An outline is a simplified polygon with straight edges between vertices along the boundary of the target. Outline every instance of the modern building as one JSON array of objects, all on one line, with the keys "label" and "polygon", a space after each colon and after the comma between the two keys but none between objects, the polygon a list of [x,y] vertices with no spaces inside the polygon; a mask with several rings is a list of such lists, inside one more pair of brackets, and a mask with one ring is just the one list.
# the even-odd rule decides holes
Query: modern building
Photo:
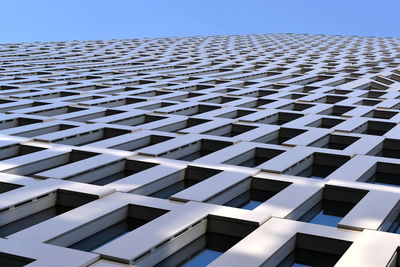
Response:
[{"label": "modern building", "polygon": [[268,34],[200,37],[0,44],[0,266],[74,267],[171,266],[312,266],[369,267],[400,266],[397,254],[400,246],[400,69],[400,39],[367,37],[296,34]]}]

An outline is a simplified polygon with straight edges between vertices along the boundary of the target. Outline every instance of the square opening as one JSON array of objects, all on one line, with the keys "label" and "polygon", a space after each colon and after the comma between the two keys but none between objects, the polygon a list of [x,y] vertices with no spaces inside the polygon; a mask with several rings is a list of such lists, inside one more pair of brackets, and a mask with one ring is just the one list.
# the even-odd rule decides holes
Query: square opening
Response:
[{"label": "square opening", "polygon": [[190,187],[217,174],[221,172],[221,170],[212,169],[197,167],[189,166],[184,170],[182,171],[181,175],[177,176],[174,180],[170,179],[167,184],[161,189],[149,195],[149,196],[158,198],[167,199],[174,194]]},{"label": "square opening", "polygon": [[154,163],[150,163],[142,161],[130,160],[121,160],[111,165],[107,165],[98,167],[87,172],[81,173],[75,176],[69,177],[68,180],[102,186],[119,180],[156,166],[159,164]]},{"label": "square opening", "polygon": [[325,118],[321,118],[321,119],[315,121],[305,126],[313,127],[324,128],[329,129],[345,121],[340,119]]},{"label": "square opening", "polygon": [[[89,252],[110,242],[142,226],[168,212],[167,210],[153,208],[135,205],[130,204],[112,213],[102,217],[93,222],[88,223],[94,226],[82,235],[80,235],[81,239],[72,241],[74,243],[63,245],[69,248]],[[57,239],[53,239],[51,243],[57,243]],[[72,232],[68,234],[72,236]],[[103,222],[100,224],[100,220]]]},{"label": "square opening", "polygon": [[175,158],[179,160],[192,161],[222,149],[233,144],[230,142],[208,139],[202,139],[194,145],[192,144],[189,146],[181,147],[176,153],[172,153],[168,152],[168,154],[164,155],[160,155],[160,157]]},{"label": "square opening", "polygon": [[155,135],[148,135],[148,136],[141,138],[133,140],[117,145],[111,147],[112,149],[116,149],[128,151],[135,151],[146,147],[164,142],[172,139],[174,138],[169,136]]},{"label": "square opening", "polygon": [[267,117],[260,120],[257,120],[256,123],[264,123],[274,125],[281,125],[299,118],[304,116],[304,114],[292,113],[283,112],[279,112],[275,114]]},{"label": "square opening", "polygon": [[381,101],[369,99],[364,99],[360,101],[359,101],[353,104],[357,105],[370,106],[374,106],[380,103],[381,103]]},{"label": "square opening", "polygon": [[348,161],[351,158],[348,156],[344,156],[332,154],[328,154],[315,152],[310,156],[293,165],[284,171],[283,173],[302,177],[317,179],[324,179]]},{"label": "square opening", "polygon": [[80,111],[87,110],[87,108],[74,107],[70,107],[66,106],[68,107],[63,107],[47,109],[44,106],[42,110],[33,112],[25,113],[28,114],[32,114],[42,116],[54,116],[71,113]]},{"label": "square opening", "polygon": [[295,247],[276,267],[305,267],[309,266],[332,267],[336,264],[353,242],[312,235],[300,233],[296,233]]},{"label": "square opening", "polygon": [[9,119],[5,119],[0,121],[0,130],[13,128],[16,127],[28,125],[36,123],[40,123],[44,120],[25,118],[21,117],[19,118]]},{"label": "square opening", "polygon": [[385,122],[375,121],[369,121],[357,129],[356,130],[355,132],[365,134],[382,136],[385,134],[394,127],[396,126],[396,123]]},{"label": "square opening", "polygon": [[[202,228],[201,233],[194,236],[187,230],[173,238],[171,244],[177,244],[181,238],[190,238],[191,241],[186,245],[177,250],[176,248],[171,248],[175,252],[153,266],[155,267],[178,266],[194,266],[199,267],[206,266],[211,263],[224,253],[239,242],[256,228],[256,226],[242,223],[232,220],[228,221],[223,218],[215,218],[210,215],[207,219],[194,224],[196,228]],[[146,266],[145,262],[146,258],[145,257],[142,262],[137,263],[140,265]],[[205,226],[202,224],[208,224]],[[140,261],[141,258],[137,259]]]},{"label": "square opening", "polygon": [[110,122],[108,123],[114,124],[130,126],[135,126],[139,125],[156,121],[161,120],[167,118],[163,116],[147,115],[140,115],[142,116],[137,116],[129,118],[121,119],[123,120],[118,120]]},{"label": "square opening", "polygon": [[329,134],[317,140],[309,145],[309,146],[316,147],[326,148],[338,150],[342,150],[346,148],[361,138],[357,137],[340,135],[330,134]]},{"label": "square opening", "polygon": [[221,107],[219,106],[209,105],[199,104],[201,105],[197,105],[189,107],[183,109],[179,109],[175,111],[169,112],[171,113],[180,115],[189,116],[201,114],[207,112],[218,109]]},{"label": "square opening", "polygon": [[210,131],[205,132],[204,134],[214,135],[228,137],[233,137],[252,130],[257,128],[256,126],[252,126],[239,124],[229,124]]},{"label": "square opening", "polygon": [[27,265],[35,261],[35,259],[29,258],[11,254],[0,252],[0,266],[15,267],[22,267]]},{"label": "square opening", "polygon": [[260,108],[261,106],[269,104],[274,102],[277,100],[265,99],[258,99],[256,100],[246,104],[241,105],[239,106],[245,107],[256,108]]},{"label": "square opening", "polygon": [[107,128],[103,128],[86,132],[82,132],[78,134],[57,139],[51,141],[54,143],[64,144],[69,145],[77,145],[81,146],[93,143],[99,141],[101,141],[118,136],[130,133],[132,132],[129,130],[119,129],[115,128],[111,128],[105,127]]},{"label": "square opening", "polygon": [[298,111],[302,111],[315,106],[315,105],[310,104],[298,103],[291,103],[293,104],[286,105],[279,108],[279,109],[290,110]]},{"label": "square opening", "polygon": [[222,104],[237,100],[240,98],[228,97],[223,96],[221,97],[217,97],[201,101],[201,102],[214,103]]},{"label": "square opening", "polygon": [[347,97],[335,95],[328,95],[323,98],[323,103],[334,104],[343,100],[347,99]]},{"label": "square opening", "polygon": [[304,130],[288,128],[279,128],[279,130],[273,132],[267,135],[257,139],[252,142],[256,142],[270,144],[282,145],[285,142],[297,136],[306,132],[308,131]]},{"label": "square opening", "polygon": [[[259,148],[257,147],[251,151],[251,154],[247,152],[248,156],[249,157],[243,157],[242,160],[244,160],[236,164],[233,165],[236,165],[246,167],[254,167],[258,166],[275,157],[281,154],[286,151],[280,150],[271,149],[263,148]],[[228,162],[230,162],[231,161],[226,161],[225,164],[233,164]]]},{"label": "square opening", "polygon": [[355,207],[360,200],[367,194],[367,191],[357,189],[349,188],[343,188],[331,186],[325,186],[323,192],[322,199],[302,216],[298,220],[300,221],[323,225],[336,227],[339,222],[349,213],[351,209]]},{"label": "square opening", "polygon": [[107,110],[99,112],[92,113],[87,115],[85,115],[69,118],[67,120],[75,121],[80,122],[84,122],[98,118],[103,118],[105,117],[123,113],[127,111],[122,111],[110,109],[107,109]]},{"label": "square opening", "polygon": [[93,105],[93,106],[97,106],[109,108],[116,107],[133,104],[138,103],[145,101],[146,101],[145,99],[137,98],[121,98],[114,100],[101,102]]},{"label": "square opening", "polygon": [[226,206],[235,207],[243,209],[252,210],[260,205],[290,185],[291,183],[279,181],[264,179],[257,178],[251,177],[250,188],[246,187],[246,190],[240,190],[239,195],[236,195],[231,199],[223,205]]},{"label": "square opening", "polygon": [[322,114],[334,116],[342,116],[343,114],[348,112],[354,109],[356,107],[342,106],[338,105],[334,105],[334,106],[318,114]]},{"label": "square opening", "polygon": [[45,150],[47,148],[37,147],[33,146],[16,144],[16,145],[7,146],[0,149],[0,160],[4,160],[12,158],[29,154]]},{"label": "square opening", "polygon": [[28,165],[22,165],[2,172],[20,175],[38,177],[35,175],[41,172],[46,171],[57,167],[82,160],[87,159],[91,157],[99,155],[98,153],[89,152],[77,150],[73,150],[70,152],[59,155],[46,159],[42,161],[31,163]]},{"label": "square opening", "polygon": [[390,119],[399,113],[394,111],[378,110],[374,110],[364,115],[363,117],[369,117],[383,119]]},{"label": "square opening", "polygon": [[382,148],[376,155],[376,156],[392,158],[400,159],[400,140],[396,139],[385,139],[383,143],[383,147]]},{"label": "square opening", "polygon": [[224,118],[235,119],[251,114],[255,113],[256,111],[247,110],[240,109],[226,113],[223,114],[216,117]]},{"label": "square opening", "polygon": [[367,179],[366,182],[371,183],[385,185],[400,187],[400,165],[398,164],[383,162],[377,162],[375,166],[373,166],[373,170],[374,170]]},{"label": "square opening", "polygon": [[74,128],[78,127],[78,126],[66,124],[59,124],[48,126],[45,125],[47,124],[42,124],[43,127],[42,128],[38,128],[36,129],[23,132],[19,132],[12,135],[30,138],[28,137],[34,137],[50,133],[52,133],[65,130]]},{"label": "square opening", "polygon": [[192,127],[209,122],[210,120],[201,119],[195,118],[189,118],[183,121],[171,124],[154,129],[155,130],[159,131],[172,132],[177,132],[184,129]]},{"label": "square opening", "polygon": [[23,187],[23,185],[14,184],[5,182],[0,182],[0,194],[3,193],[7,192]]},{"label": "square opening", "polygon": [[0,230],[0,237],[5,237],[42,222],[50,219],[78,207],[88,203],[98,198],[97,196],[59,189],[57,191],[48,193],[3,209],[0,212],[1,223]]}]

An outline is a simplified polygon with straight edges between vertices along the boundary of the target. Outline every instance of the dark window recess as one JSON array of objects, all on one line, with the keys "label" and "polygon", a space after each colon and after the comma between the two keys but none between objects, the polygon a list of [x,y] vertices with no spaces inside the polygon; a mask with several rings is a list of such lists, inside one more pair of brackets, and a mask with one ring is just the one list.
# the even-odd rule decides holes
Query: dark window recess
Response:
[{"label": "dark window recess", "polygon": [[[76,136],[68,136],[65,140],[64,138],[57,140],[52,141],[55,143],[73,145],[77,145],[81,146],[93,143],[94,142],[101,141],[118,136],[125,134],[131,133],[131,131],[130,130],[126,130],[114,128],[104,128],[89,132],[77,134]],[[87,135],[87,138],[79,138],[83,136],[84,136]]]},{"label": "dark window recess", "polygon": [[221,104],[226,103],[237,100],[240,98],[226,97],[215,97],[217,98],[213,98],[201,101],[202,102],[212,103],[216,103]]},{"label": "dark window recess", "polygon": [[112,224],[111,225],[103,224],[99,227],[104,227],[106,228],[100,229],[91,235],[87,237],[68,246],[70,248],[87,252],[92,251],[101,246],[119,237],[140,227],[164,214],[168,211],[164,210],[134,205],[128,205],[127,210],[127,216],[123,219]]},{"label": "dark window recess", "polygon": [[400,159],[400,140],[396,139],[385,139],[383,143],[383,147],[382,148],[376,155],[376,156],[392,158]]},{"label": "dark window recess", "polygon": [[[328,95],[324,97],[322,101],[323,103],[334,104],[343,100],[347,99],[347,97],[334,95]],[[316,101],[319,102],[321,101]]]},{"label": "dark window recess", "polygon": [[221,106],[203,105],[198,105],[186,109],[174,111],[170,112],[173,114],[183,115],[188,116],[201,114],[207,112],[221,108],[219,107]]},{"label": "dark window recess", "polygon": [[326,128],[328,129],[333,127],[343,122],[344,120],[328,118],[322,118],[320,119],[315,121],[305,126],[314,127],[322,128]]},{"label": "dark window recess", "polygon": [[234,119],[238,118],[251,114],[255,113],[257,111],[254,111],[238,109],[238,110],[233,111],[226,113],[223,114],[216,117],[224,118],[227,118]]},{"label": "dark window recess", "polygon": [[306,132],[306,130],[295,129],[287,128],[280,128],[280,129],[274,132],[263,137],[253,141],[253,142],[257,142],[269,144],[275,144],[280,145],[289,140],[297,136]]},{"label": "dark window recess", "polygon": [[32,124],[36,123],[40,123],[44,120],[25,118],[16,118],[14,119],[4,120],[0,121],[0,130],[7,129],[15,127],[23,126]]},{"label": "dark window recess", "polygon": [[356,107],[342,106],[338,105],[334,105],[334,106],[324,111],[319,113],[320,114],[336,116],[342,116],[343,114],[348,112],[354,109]]},{"label": "dark window recess", "polygon": [[189,152],[190,150],[187,151],[190,153],[185,155],[178,158],[177,159],[179,160],[192,161],[212,153],[232,145],[232,142],[228,142],[215,140],[207,139],[202,139],[200,142],[200,148],[197,150],[193,152]]},{"label": "dark window recess", "polygon": [[[90,182],[90,184],[98,185],[102,186],[116,181],[126,177],[140,172],[153,167],[158,166],[156,165],[158,164],[139,161],[131,160],[126,160],[125,167],[121,170],[117,168],[115,168],[115,172],[110,175],[105,176],[105,177],[98,174],[96,176],[97,180]],[[79,178],[75,178],[75,180],[79,181]],[[74,181],[74,178],[70,179]],[[98,168],[97,170],[94,171],[98,171]]]},{"label": "dark window recess", "polygon": [[258,128],[255,126],[244,125],[238,124],[229,124],[231,125],[224,126],[220,128],[209,131],[204,133],[205,134],[215,135],[227,137],[233,137],[249,131]]},{"label": "dark window recess", "polygon": [[382,102],[380,101],[368,99],[364,99],[360,101],[355,103],[355,105],[371,106],[374,106]]},{"label": "dark window recess", "polygon": [[300,233],[296,234],[295,249],[285,258],[276,267],[304,267],[308,266],[319,267],[333,267],[339,260],[347,250],[351,246],[352,242],[311,235]]},{"label": "dark window recess", "polygon": [[369,183],[388,185],[393,186],[400,186],[400,165],[398,164],[389,163],[383,162],[377,162],[376,166],[375,167],[375,172],[365,181]]},{"label": "dark window recess", "polygon": [[101,102],[93,105],[94,106],[106,107],[109,108],[121,106],[138,103],[141,102],[146,101],[145,99],[133,98],[123,98],[121,99],[110,101]]},{"label": "dark window recess", "polygon": [[293,104],[286,105],[282,107],[278,108],[280,109],[287,110],[302,111],[315,106],[315,105],[310,104],[298,103],[291,103]]},{"label": "dark window recess", "polygon": [[80,122],[84,122],[98,118],[102,118],[108,116],[110,116],[123,113],[127,111],[122,111],[110,109],[107,109],[107,110],[99,112],[93,113],[95,114],[90,114],[76,117],[70,118],[68,120]]},{"label": "dark window recess", "polygon": [[43,110],[28,113],[26,114],[31,114],[43,116],[53,116],[71,113],[80,111],[87,110],[87,108],[71,107],[63,107],[59,108],[46,110],[44,107]]},{"label": "dark window recess", "polygon": [[216,259],[225,252],[232,247],[241,240],[241,238],[214,233],[206,233],[193,241],[181,249],[165,259],[156,265],[155,267],[179,266],[183,266],[187,267],[191,266],[196,267],[206,266]]},{"label": "dark window recess", "polygon": [[[205,233],[192,241],[184,247],[174,253],[155,265],[156,267],[171,266],[194,266],[199,267],[206,266],[212,262],[221,255],[239,242],[246,236],[257,228],[257,225],[247,224],[233,220],[229,220],[229,221],[209,216],[206,221],[207,224]],[[191,232],[181,234],[184,235],[188,235],[188,239]]]},{"label": "dark window recess", "polygon": [[[7,223],[0,226],[0,237],[5,237],[42,222],[78,207],[97,199],[97,196],[83,194],[81,193],[63,190],[57,190],[56,193],[50,194],[32,201],[28,201],[20,204],[17,204],[15,209],[3,211],[0,215],[0,217],[13,217],[18,219]],[[35,212],[21,218],[19,218],[23,213],[24,214],[28,206],[32,206],[30,210]],[[43,201],[43,205],[39,205],[44,208],[36,213],[38,201]],[[56,203],[51,206],[45,205],[44,203],[48,203],[52,201]]]},{"label": "dark window recess", "polygon": [[169,185],[160,190],[159,190],[149,195],[152,197],[156,197],[159,198],[166,199],[178,192],[188,188],[219,173],[222,171],[218,170],[196,167],[188,166],[184,171],[183,179],[173,182]]},{"label": "dark window recess", "polygon": [[277,100],[265,99],[259,99],[254,101],[253,101],[249,103],[241,105],[240,106],[244,107],[257,108],[261,107],[261,106],[269,104],[274,102]]},{"label": "dark window recess", "polygon": [[[398,233],[399,235],[400,231],[400,213],[395,219],[393,222],[386,231],[389,232],[394,233]],[[397,264],[396,266],[398,266]]]},{"label": "dark window recess", "polygon": [[310,161],[305,160],[302,163],[305,168],[302,168],[302,170],[296,174],[293,175],[310,178],[319,179],[323,179],[325,178],[335,171],[344,164],[350,159],[350,157],[330,154],[318,153],[313,153],[312,160]]},{"label": "dark window recess", "polygon": [[308,211],[304,215],[298,219],[300,221],[323,225],[331,226],[336,227],[340,220],[365,196],[367,192],[362,190],[326,186],[323,191],[322,201],[320,201]]},{"label": "dark window recess", "polygon": [[396,126],[396,123],[385,122],[375,121],[369,121],[363,125],[357,129],[356,128],[355,132],[365,134],[382,136],[394,127]]},{"label": "dark window recess", "polygon": [[256,178],[252,178],[251,182],[250,189],[232,199],[224,204],[226,206],[235,207],[250,210],[252,210],[260,205],[290,185],[290,183],[278,181],[263,179]]},{"label": "dark window recess", "polygon": [[189,128],[192,127],[205,123],[209,122],[211,120],[200,119],[194,118],[190,118],[186,120],[181,122],[175,123],[158,128],[154,130],[160,131],[173,132],[177,132],[183,129]]},{"label": "dark window recess", "polygon": [[30,146],[26,145],[15,145],[6,147],[0,149],[0,160],[4,160],[15,157],[21,156],[40,151],[45,150],[45,148],[39,147]]},{"label": "dark window recess", "polygon": [[238,164],[237,165],[245,167],[254,167],[260,165],[269,160],[279,155],[284,152],[283,150],[279,150],[260,148],[255,148],[254,151],[254,155],[250,158]]},{"label": "dark window recess", "polygon": [[67,153],[57,156],[58,159],[56,163],[53,159],[55,158],[49,158],[53,162],[50,164],[43,164],[40,162],[33,164],[28,170],[22,166],[15,169],[7,170],[3,172],[9,173],[28,176],[35,176],[35,174],[55,168],[64,165],[82,160],[98,155],[98,153],[83,151],[75,150],[70,151],[72,152]]},{"label": "dark window recess", "polygon": [[283,97],[281,98],[292,99],[298,99],[302,97],[307,96],[307,94],[298,94],[294,93],[296,94],[290,94]]},{"label": "dark window recess", "polygon": [[43,123],[43,128],[33,129],[35,130],[30,130],[25,132],[21,132],[13,134],[13,135],[18,136],[30,138],[28,137],[35,137],[41,135],[47,134],[74,128],[79,127],[77,126],[65,124],[59,124],[46,127],[45,123],[44,125]]},{"label": "dark window recess", "polygon": [[178,104],[177,103],[161,102],[158,103],[139,107],[136,108],[139,109],[148,110],[152,110],[161,108],[170,106]]},{"label": "dark window recess", "polygon": [[149,136],[142,138],[134,140],[121,144],[112,147],[110,148],[130,151],[134,151],[153,145],[169,140],[173,139],[173,137],[157,135],[149,135]]},{"label": "dark window recess", "polygon": [[0,182],[0,194],[3,193],[11,191],[17,189],[24,186],[21,185],[13,184],[12,183]]},{"label": "dark window recess", "polygon": [[133,118],[128,118],[121,120],[110,122],[112,124],[125,125],[130,126],[134,126],[138,125],[152,122],[156,121],[167,118],[162,116],[148,115],[141,115],[143,116],[131,117]]},{"label": "dark window recess", "polygon": [[258,123],[263,123],[275,125],[281,125],[299,118],[304,116],[304,114],[292,113],[280,112],[278,113],[264,119],[262,119],[255,122]]},{"label": "dark window recess", "polygon": [[25,266],[35,261],[35,259],[19,256],[1,252],[0,255],[0,266],[11,267],[20,267]]},{"label": "dark window recess", "polygon": [[309,145],[309,146],[316,147],[327,148],[331,149],[342,150],[346,148],[361,138],[349,136],[339,135],[330,134],[330,135],[325,136]]},{"label": "dark window recess", "polygon": [[370,117],[382,119],[390,119],[396,115],[398,114],[398,112],[382,110],[374,110],[364,115],[363,117]]}]

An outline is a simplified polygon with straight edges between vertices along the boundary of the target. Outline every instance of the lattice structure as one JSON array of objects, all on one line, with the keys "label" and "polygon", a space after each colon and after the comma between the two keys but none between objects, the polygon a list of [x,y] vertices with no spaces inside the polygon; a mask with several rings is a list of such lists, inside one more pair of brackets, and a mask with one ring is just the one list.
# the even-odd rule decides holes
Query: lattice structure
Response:
[{"label": "lattice structure", "polygon": [[353,267],[400,266],[396,256],[400,242],[400,132],[400,39],[388,38],[282,34],[257,35],[37,43],[0,44],[0,266],[90,266],[94,267],[139,266],[252,266],[330,266]]}]

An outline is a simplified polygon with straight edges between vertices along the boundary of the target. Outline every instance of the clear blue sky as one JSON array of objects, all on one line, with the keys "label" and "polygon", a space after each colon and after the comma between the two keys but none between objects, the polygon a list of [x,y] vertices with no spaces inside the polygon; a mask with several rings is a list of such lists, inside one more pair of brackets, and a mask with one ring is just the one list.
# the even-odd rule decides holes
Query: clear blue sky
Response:
[{"label": "clear blue sky", "polygon": [[400,37],[400,0],[106,0],[0,0],[0,43],[11,42],[51,41],[64,40],[94,40],[103,39],[182,36],[214,35],[260,33],[288,32],[297,33],[319,33],[332,34]]}]

